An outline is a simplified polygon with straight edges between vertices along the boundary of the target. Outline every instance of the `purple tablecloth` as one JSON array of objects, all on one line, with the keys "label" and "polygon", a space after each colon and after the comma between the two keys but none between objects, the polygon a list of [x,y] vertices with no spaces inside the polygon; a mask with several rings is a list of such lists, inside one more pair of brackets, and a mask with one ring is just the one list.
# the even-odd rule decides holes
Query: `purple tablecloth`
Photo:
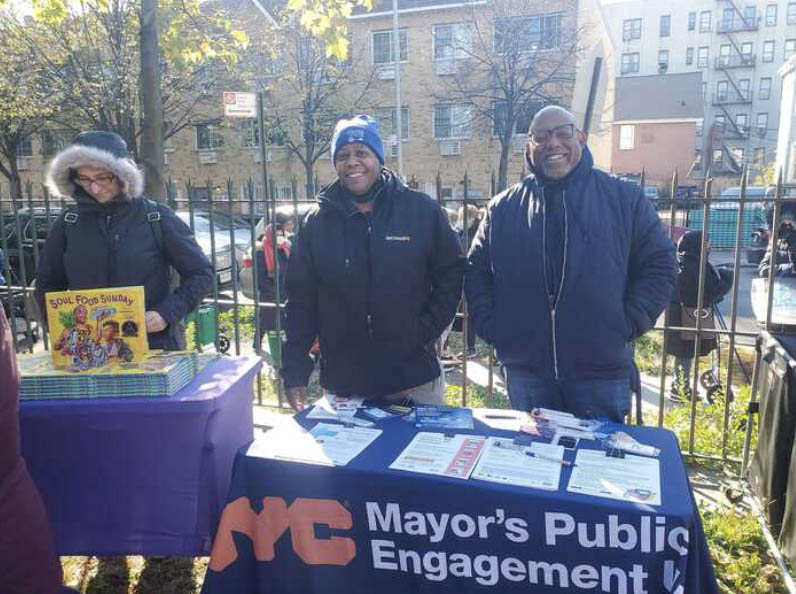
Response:
[{"label": "purple tablecloth", "polygon": [[252,384],[262,360],[252,357],[224,357],[207,366],[192,382],[168,400],[144,398],[22,401],[21,410],[22,453],[44,500],[52,524],[59,554],[86,554],[203,555],[209,553],[212,535],[224,502],[236,451],[252,439]]}]

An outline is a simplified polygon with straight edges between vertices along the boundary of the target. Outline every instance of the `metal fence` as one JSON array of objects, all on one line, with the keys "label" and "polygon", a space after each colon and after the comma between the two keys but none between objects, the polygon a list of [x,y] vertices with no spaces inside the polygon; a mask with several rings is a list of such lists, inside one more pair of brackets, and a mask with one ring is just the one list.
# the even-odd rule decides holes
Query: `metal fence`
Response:
[{"label": "metal fence", "polygon": [[[264,224],[273,221],[277,211],[299,220],[303,212],[315,201],[298,200],[295,182],[289,196],[274,191],[279,184],[269,183],[268,199],[252,180],[239,183],[228,180],[222,183],[186,184],[182,189],[168,183],[168,203],[192,228],[215,268],[213,291],[204,301],[212,307],[213,349],[238,354],[248,350],[241,345],[242,317],[253,312],[254,335],[260,336],[258,309],[274,309],[279,338],[283,292],[277,272],[274,276],[277,299],[271,303],[261,302],[258,287],[258,267],[252,263]],[[731,305],[726,327],[709,331],[727,345],[727,353],[734,353],[739,339],[753,342],[759,329],[742,331],[737,328],[739,302],[750,297],[740,290],[738,270],[764,251],[766,230],[768,244],[775,244],[784,190],[780,182],[768,196],[750,198],[747,191],[747,174],[743,174],[738,195],[714,195],[709,177],[699,192],[682,195],[676,173],[665,197],[651,199],[674,242],[686,229],[703,229],[705,242],[709,234],[714,247],[722,249],[736,272],[730,293]],[[37,193],[29,183],[23,196],[6,196],[0,187],[0,248],[5,256],[2,269],[6,284],[0,288],[0,297],[14,328],[13,337],[17,351],[32,351],[38,335],[47,349],[46,330],[30,297],[32,283],[48,229],[70,202]],[[474,383],[468,365],[486,366],[486,380],[478,382],[478,389],[485,392],[484,402],[488,407],[496,404],[496,374],[500,373],[491,347],[485,347],[488,353],[474,361],[467,348],[469,327],[467,306],[464,298],[460,310],[463,356],[452,367],[459,373],[462,405],[467,405]],[[439,202],[450,211],[461,211],[465,245],[469,245],[470,211],[463,205],[486,206],[482,191],[471,197],[468,175],[461,180],[447,182],[458,189],[452,197],[443,195],[443,179],[438,175],[436,185]],[[669,358],[666,354],[667,331],[678,332],[688,328],[671,326],[666,314],[650,333],[662,339],[656,424],[663,425]],[[704,455],[695,446],[695,428],[699,420],[696,398],[690,404],[690,428],[686,447],[688,455]],[[721,459],[740,461],[727,452],[731,398],[724,398]],[[735,358],[729,357],[722,372],[725,386],[731,386],[736,374]],[[706,250],[702,254],[698,310],[702,309],[704,294],[704,265]],[[695,395],[700,381],[699,365],[694,363],[690,380]],[[280,381],[273,381],[277,407],[285,406]],[[697,319],[695,353],[707,333]],[[745,464],[753,424],[750,417],[746,425],[746,441],[743,457]],[[277,338],[271,358],[275,367],[280,359],[281,342]],[[219,317],[223,312],[231,315],[231,328],[220,328]],[[766,226],[765,208],[773,203],[773,225]],[[766,327],[771,327],[772,295],[768,297]],[[759,364],[757,360],[751,388],[754,403]],[[257,382],[257,399],[262,404],[264,380]],[[194,332],[195,348],[203,348],[198,331]],[[198,324],[204,310],[193,315]]]}]

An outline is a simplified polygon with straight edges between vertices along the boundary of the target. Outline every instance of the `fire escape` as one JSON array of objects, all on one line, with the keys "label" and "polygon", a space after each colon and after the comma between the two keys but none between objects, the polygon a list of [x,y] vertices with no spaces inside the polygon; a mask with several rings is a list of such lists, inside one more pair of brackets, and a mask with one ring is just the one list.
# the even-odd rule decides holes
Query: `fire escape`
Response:
[{"label": "fire escape", "polygon": [[[748,82],[745,86],[739,83],[739,74],[746,74],[745,70],[755,70],[756,56],[750,51],[746,51],[738,39],[739,34],[757,31],[759,26],[759,18],[754,7],[749,7],[743,12],[734,0],[717,0],[721,8],[720,19],[717,25],[717,33],[729,43],[722,43],[722,49],[715,59],[714,69],[724,76],[725,85],[717,85],[717,89],[712,98],[712,103],[724,116],[724,125],[717,125],[710,136],[711,158],[714,163],[714,172],[734,174],[741,172],[743,165],[737,158],[727,141],[746,141],[749,137],[751,127],[748,121],[740,126],[730,112],[729,107],[735,105],[751,105],[753,96]],[[723,153],[722,167],[717,167],[712,153],[719,148]],[[750,72],[748,77],[742,80],[751,81],[752,77]],[[729,46],[729,52],[723,49]]]}]

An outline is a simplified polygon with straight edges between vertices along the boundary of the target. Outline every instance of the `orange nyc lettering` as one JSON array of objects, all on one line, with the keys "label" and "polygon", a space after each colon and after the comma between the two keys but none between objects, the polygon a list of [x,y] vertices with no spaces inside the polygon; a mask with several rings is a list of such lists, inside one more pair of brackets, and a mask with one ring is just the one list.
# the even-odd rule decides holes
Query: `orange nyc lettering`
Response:
[{"label": "orange nyc lettering", "polygon": [[356,549],[354,539],[334,536],[327,539],[315,538],[315,525],[323,525],[337,529],[352,529],[352,514],[337,501],[324,499],[296,498],[288,508],[283,498],[267,497],[263,498],[263,509],[259,514],[255,513],[246,497],[239,497],[224,508],[212,550],[209,566],[211,570],[222,571],[237,560],[238,555],[233,538],[233,532],[244,534],[252,540],[255,558],[259,561],[272,561],[275,556],[274,544],[290,528],[292,547],[295,553],[307,564],[320,565],[347,565],[355,557]]}]

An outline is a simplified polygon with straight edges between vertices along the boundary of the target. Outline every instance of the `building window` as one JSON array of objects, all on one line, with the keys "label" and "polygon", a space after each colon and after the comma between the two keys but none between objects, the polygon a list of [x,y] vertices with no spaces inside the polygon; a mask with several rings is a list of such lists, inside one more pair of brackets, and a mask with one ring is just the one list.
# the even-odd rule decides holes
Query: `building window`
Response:
[{"label": "building window", "polygon": [[740,98],[747,101],[750,97],[749,90],[750,92],[750,79],[740,79],[738,82],[738,89]]},{"label": "building window", "polygon": [[699,32],[711,32],[711,25],[712,11],[702,11],[700,14],[700,21]]},{"label": "building window", "polygon": [[756,167],[761,168],[765,165],[765,147],[758,147],[754,149],[754,159]]},{"label": "building window", "polygon": [[735,124],[738,130],[744,132],[747,126],[747,113],[738,113],[736,115]]},{"label": "building window", "polygon": [[669,50],[660,50],[658,53],[658,67],[659,73],[664,73],[668,70],[669,60]]},{"label": "building window", "polygon": [[642,24],[642,19],[638,18],[634,19],[627,19],[623,21],[623,40],[627,41],[641,38]]},{"label": "building window", "polygon": [[752,27],[756,26],[757,20],[757,10],[756,6],[750,6],[745,6],[744,11],[744,25],[747,27]]},{"label": "building window", "polygon": [[692,47],[687,47],[686,51],[686,55],[685,64],[688,65],[693,65],[694,57],[694,48]]},{"label": "building window", "polygon": [[785,41],[784,48],[784,56],[785,62],[792,56],[796,53],[796,39],[789,39]]},{"label": "building window", "polygon": [[[392,136],[396,136],[396,111],[394,107],[377,109],[375,114],[380,123],[381,133],[384,140],[390,140]],[[406,141],[409,137],[409,107],[401,107],[401,139]]]},{"label": "building window", "polygon": [[719,61],[718,59],[720,65],[725,66],[729,65],[730,59],[730,54],[732,47],[730,44],[722,44],[719,49]]},{"label": "building window", "polygon": [[689,12],[688,15],[688,30],[690,31],[694,31],[696,26],[696,12]]},{"label": "building window", "polygon": [[730,152],[733,158],[733,160],[737,166],[742,166],[744,159],[744,149],[739,147],[731,147]]},{"label": "building window", "polygon": [[695,151],[693,168],[696,170],[701,170],[702,168],[702,152],[701,150],[697,150]]},{"label": "building window", "polygon": [[741,45],[741,56],[744,63],[750,63],[752,59],[753,49],[753,42],[743,42]]},{"label": "building window", "polygon": [[223,146],[223,139],[219,127],[214,124],[199,124],[195,126],[196,140],[196,146],[197,150],[212,150]]},{"label": "building window", "polygon": [[765,17],[765,26],[770,27],[776,26],[777,18],[777,4],[769,4],[766,6]]},{"label": "building window", "polygon": [[619,150],[633,150],[635,142],[635,125],[620,125],[620,129]]},{"label": "building window", "polygon": [[434,136],[436,139],[459,138],[469,138],[470,134],[470,118],[471,110],[470,106],[464,105],[458,105],[444,104],[435,106],[433,122]]},{"label": "building window", "polygon": [[457,23],[453,24],[435,25],[433,28],[433,50],[434,60],[446,60],[466,57],[470,54],[471,44],[471,30],[470,26],[464,23]]},{"label": "building window", "polygon": [[796,25],[796,2],[790,2],[787,6],[787,14],[786,21],[787,25]]},{"label": "building window", "polygon": [[42,148],[42,155],[47,156],[54,155],[65,148],[70,145],[74,135],[73,131],[62,129],[55,130],[45,130],[41,132]]},{"label": "building window", "polygon": [[[389,64],[394,62],[394,57],[392,49],[393,33],[391,29],[387,31],[376,31],[372,33],[373,61],[374,64]],[[406,29],[399,29],[399,62],[406,62],[408,58],[408,34]]]},{"label": "building window", "polygon": [[770,77],[760,78],[759,95],[758,99],[762,100],[766,100],[770,98],[771,84],[772,79]]},{"label": "building window", "polygon": [[20,140],[17,146],[17,157],[33,157],[32,144],[32,139],[31,135],[29,135]]},{"label": "building window", "polygon": [[[513,132],[514,135],[527,135],[531,121],[535,115],[545,104],[543,101],[531,101],[521,112],[516,119]],[[506,102],[493,102],[492,121],[492,136],[502,136],[505,130],[506,122]]]},{"label": "building window", "polygon": [[757,114],[756,126],[758,130],[758,134],[764,135],[767,129],[768,123],[768,113],[762,112]]},{"label": "building window", "polygon": [[636,52],[637,53],[623,53],[621,56],[621,74],[630,74],[639,72],[640,54]]},{"label": "building window", "polygon": [[772,39],[768,41],[764,41],[763,45],[762,62],[773,62],[774,58],[775,43]]},{"label": "building window", "polygon": [[728,81],[722,80],[717,82],[716,87],[716,100],[719,102],[726,102],[728,98]]},{"label": "building window", "polygon": [[702,98],[703,102],[705,101],[707,92],[707,82],[702,82],[701,91]]},{"label": "building window", "polygon": [[716,115],[715,118],[715,126],[718,130],[722,131],[725,129],[726,123],[726,117],[723,115]]},{"label": "building window", "polygon": [[704,121],[703,119],[698,119],[695,124],[696,134],[697,137],[701,137],[703,135]]},{"label": "building window", "polygon": [[258,121],[251,119],[245,119],[240,122],[241,143],[244,148],[256,148],[260,146],[259,137],[259,130]]},{"label": "building window", "polygon": [[495,24],[494,41],[495,51],[500,54],[512,54],[540,49],[553,49],[561,47],[563,32],[563,15],[559,13],[541,15],[505,18],[498,19]]},{"label": "building window", "polygon": [[712,167],[718,169],[722,168],[723,164],[723,149],[714,149],[712,152]]},{"label": "building window", "polygon": [[698,48],[697,61],[697,66],[700,68],[708,68],[708,50],[709,50],[708,46],[702,46]]},{"label": "building window", "polygon": [[671,15],[662,15],[660,18],[660,37],[669,37],[671,32]]}]

